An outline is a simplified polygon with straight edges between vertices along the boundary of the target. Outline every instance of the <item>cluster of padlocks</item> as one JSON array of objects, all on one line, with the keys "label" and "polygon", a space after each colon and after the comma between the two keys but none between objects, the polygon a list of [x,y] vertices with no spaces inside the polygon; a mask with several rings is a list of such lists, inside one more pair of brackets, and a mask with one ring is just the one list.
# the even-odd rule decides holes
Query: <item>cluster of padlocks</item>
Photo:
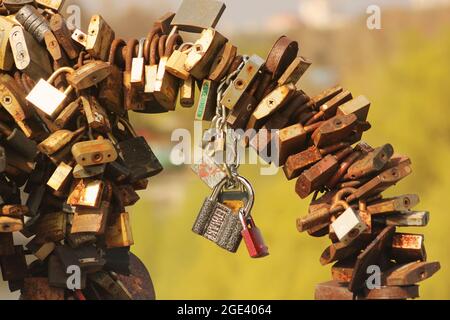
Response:
[{"label": "cluster of padlocks", "polygon": [[[138,259],[130,254],[133,238],[127,209],[139,200],[137,191],[146,189],[150,178],[161,172],[163,168],[144,138],[138,136],[129,121],[128,112],[156,114],[175,110],[177,104],[189,108],[195,105],[196,86],[200,89],[195,116],[196,120],[212,122],[202,145],[202,160],[192,168],[214,192],[206,200],[192,230],[230,252],[236,252],[243,239],[252,258],[261,258],[270,254],[251,214],[255,197],[251,183],[239,174],[239,144],[253,148],[263,158],[283,168],[289,179],[298,178],[297,192],[303,199],[316,192],[309,216],[298,222],[299,230],[318,236],[330,235],[333,244],[322,256],[323,264],[339,261],[332,269],[335,282],[318,287],[317,298],[413,298],[417,296],[416,283],[429,277],[440,268],[438,263],[427,264],[421,235],[395,233],[396,226],[425,226],[429,214],[409,211],[419,202],[416,195],[383,200],[381,193],[411,173],[411,163],[407,157],[395,156],[390,145],[375,149],[364,143],[357,144],[370,126],[367,120],[370,104],[364,96],[353,99],[351,93],[340,87],[333,88],[312,99],[296,85],[312,63],[299,55],[299,44],[284,35],[277,41],[266,59],[238,54],[237,48],[215,29],[225,7],[222,2],[210,0],[184,0],[178,12],[166,14],[155,22],[146,38],[126,40],[118,38],[101,15],[92,16],[87,33],[69,27],[59,11],[63,0],[4,0],[0,9],[0,70],[0,134],[0,194],[2,201],[0,223],[0,250],[2,275],[12,291],[21,290],[24,299],[135,299],[153,297],[151,281]],[[363,291],[368,267],[376,264],[383,273],[381,289]],[[30,240],[26,247],[14,245],[13,232],[20,232]],[[194,43],[183,42],[180,32],[197,34]],[[80,270],[78,281],[67,271]],[[34,256],[34,263],[27,263],[26,256]]]}]

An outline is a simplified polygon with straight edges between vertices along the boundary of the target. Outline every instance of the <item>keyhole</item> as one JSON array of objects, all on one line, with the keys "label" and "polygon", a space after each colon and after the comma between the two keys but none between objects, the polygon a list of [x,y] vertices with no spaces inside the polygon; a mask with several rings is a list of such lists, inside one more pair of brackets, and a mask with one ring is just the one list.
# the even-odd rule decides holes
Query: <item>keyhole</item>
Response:
[{"label": "keyhole", "polygon": [[5,96],[3,100],[4,103],[9,105],[10,104],[12,103],[12,98],[9,96]]}]

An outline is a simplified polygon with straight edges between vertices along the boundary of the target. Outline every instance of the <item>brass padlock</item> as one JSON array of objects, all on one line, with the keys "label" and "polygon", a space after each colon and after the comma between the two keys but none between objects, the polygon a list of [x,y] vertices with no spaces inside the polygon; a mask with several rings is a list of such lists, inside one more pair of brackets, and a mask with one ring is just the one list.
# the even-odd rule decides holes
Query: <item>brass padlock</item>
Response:
[{"label": "brass padlock", "polygon": [[75,210],[75,212],[72,223],[71,234],[83,234],[89,233],[97,235],[104,235],[107,224],[108,216],[111,209],[112,189],[110,183],[105,183],[105,189],[102,196],[101,203],[98,208],[90,208],[82,207],[78,206]]},{"label": "brass padlock", "polygon": [[99,139],[90,141],[79,142],[75,144],[72,148],[72,153],[75,160],[78,164],[85,167],[88,166],[104,164],[108,163],[113,162],[117,159],[118,155],[116,149],[110,140],[99,137]]},{"label": "brass padlock", "polygon": [[166,70],[173,75],[180,79],[185,80],[189,80],[190,74],[185,68],[185,63],[189,53],[193,48],[191,44],[185,43],[177,49],[173,51],[166,63]]},{"label": "brass padlock", "polygon": [[105,62],[101,61],[92,61],[82,66],[66,77],[68,82],[71,86],[77,90],[83,90],[97,85],[111,75],[111,65]]},{"label": "brass padlock", "polygon": [[78,29],[75,29],[72,34],[71,36],[72,40],[79,44],[81,47],[85,49],[87,45],[87,43],[88,35],[82,31]]},{"label": "brass padlock", "polygon": [[114,32],[101,15],[93,15],[90,21],[86,42],[86,50],[95,58],[103,61],[107,61],[109,55],[111,44],[115,37],[115,33]]},{"label": "brass padlock", "polygon": [[68,86],[64,92],[60,91],[52,85],[56,78],[62,74],[70,74],[75,71],[71,68],[67,67],[63,67],[55,71],[50,78],[46,81],[41,79],[25,99],[31,103],[43,112],[50,118],[55,118],[62,110],[64,106],[64,103],[69,94],[73,91],[73,86]]},{"label": "brass padlock", "polygon": [[12,27],[9,37],[15,63],[17,69],[29,75],[33,80],[37,81],[42,78],[47,78],[52,72],[52,67],[48,55],[47,50],[42,47],[31,35],[20,26]]},{"label": "brass padlock", "polygon": [[66,186],[70,179],[72,174],[73,168],[73,167],[63,162],[61,162],[47,183],[47,185],[51,188],[56,191],[62,191],[62,189]]},{"label": "brass padlock", "polygon": [[180,103],[182,107],[186,108],[190,108],[194,105],[195,101],[195,95],[196,85],[195,81],[193,77],[190,77],[186,80],[182,81],[182,83],[180,87]]},{"label": "brass padlock", "polygon": [[100,206],[105,187],[105,182],[100,180],[82,179],[75,185],[67,200],[67,204],[72,206],[79,207],[99,208]]},{"label": "brass padlock", "polygon": [[23,6],[28,5],[33,5],[34,0],[3,0],[2,2],[3,4],[9,12],[11,14],[13,14],[19,11]]},{"label": "brass padlock", "polygon": [[16,24],[9,19],[3,16],[0,16],[0,69],[5,71],[9,71],[12,69],[14,62],[13,52],[12,52],[10,43],[9,38],[11,31]]},{"label": "brass padlock", "polygon": [[216,55],[228,41],[225,37],[215,30],[211,28],[203,30],[201,37],[196,41],[185,62],[185,68],[194,78],[198,79],[202,79],[206,78],[209,74],[210,69]]},{"label": "brass padlock", "polygon": [[67,130],[61,130],[57,131],[51,135],[45,140],[38,145],[38,150],[43,153],[49,156],[55,154],[69,144],[75,138],[84,134],[86,129],[83,127],[74,132]]}]

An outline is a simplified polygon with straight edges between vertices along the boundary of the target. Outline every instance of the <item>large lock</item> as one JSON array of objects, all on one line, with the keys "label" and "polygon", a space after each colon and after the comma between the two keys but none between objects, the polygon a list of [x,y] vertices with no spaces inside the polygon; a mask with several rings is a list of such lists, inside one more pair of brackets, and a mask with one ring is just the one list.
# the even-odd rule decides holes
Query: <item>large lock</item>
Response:
[{"label": "large lock", "polygon": [[131,183],[152,177],[163,171],[163,167],[155,155],[144,137],[138,137],[131,125],[125,120],[121,118],[119,121],[132,136],[132,138],[121,142],[117,143],[117,148],[122,159],[126,167],[130,169],[131,173],[129,178]]},{"label": "large lock", "polygon": [[241,222],[240,213],[244,212],[246,217],[250,213],[253,206],[254,200],[253,190],[247,180],[238,176],[239,183],[243,185],[248,194],[248,202],[239,214],[233,213],[233,209],[226,206],[218,200],[220,196],[229,180],[222,181],[214,190],[211,196],[206,199],[194,224],[192,231],[215,243],[220,247],[230,252],[235,253],[238,249],[242,240],[242,236],[243,226]]},{"label": "large lock", "polygon": [[103,18],[102,16],[98,15],[93,15],[90,21],[89,28],[86,41],[86,50],[95,58],[104,61],[108,60],[111,44],[115,37],[115,33],[112,29]]},{"label": "large lock", "polygon": [[95,140],[80,142],[73,145],[72,149],[72,153],[75,160],[78,164],[84,167],[91,166],[95,166],[109,163],[113,162],[117,159],[118,155],[116,149],[111,141],[100,136],[99,139]]},{"label": "large lock", "polygon": [[25,99],[31,103],[51,118],[55,118],[62,110],[65,106],[63,104],[70,93],[72,92],[73,88],[72,86],[67,87],[65,91],[63,92],[51,85],[56,79],[59,75],[66,73],[70,74],[75,71],[71,68],[67,67],[63,67],[55,71],[47,81],[41,79]]},{"label": "large lock", "polygon": [[50,29],[48,21],[44,17],[36,8],[31,5],[27,4],[20,9],[15,16],[16,19],[38,42],[43,43],[45,35]]},{"label": "large lock", "polygon": [[71,86],[72,86],[77,90],[82,90],[87,89],[94,86],[98,84],[110,76],[111,72],[111,67],[108,63],[101,61],[96,60],[85,64],[75,71],[67,76],[67,80]]},{"label": "large lock", "polygon": [[183,1],[176,15],[171,23],[172,26],[177,28],[182,31],[199,33],[210,27],[214,28],[220,19],[226,7],[223,2],[213,0],[183,0]]},{"label": "large lock", "polygon": [[69,30],[67,26],[66,22],[63,17],[59,14],[54,14],[50,20],[50,28],[53,33],[61,46],[64,50],[70,59],[75,59],[79,56],[80,48],[76,44],[71,38],[72,34]]}]

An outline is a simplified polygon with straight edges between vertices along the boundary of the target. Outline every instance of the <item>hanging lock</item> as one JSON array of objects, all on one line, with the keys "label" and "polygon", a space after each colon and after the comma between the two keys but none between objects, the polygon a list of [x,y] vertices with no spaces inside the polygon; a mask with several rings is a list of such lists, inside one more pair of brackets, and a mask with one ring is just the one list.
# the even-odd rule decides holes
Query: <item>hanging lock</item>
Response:
[{"label": "hanging lock", "polygon": [[191,43],[184,43],[177,49],[171,54],[167,61],[166,66],[166,70],[173,75],[178,78],[182,80],[188,80],[190,77],[190,73],[185,69],[184,65],[189,53],[192,51],[193,47]]},{"label": "hanging lock", "polygon": [[138,55],[137,57],[133,57],[132,61],[131,74],[130,82],[132,87],[139,89],[143,89],[145,84],[144,73],[145,60],[144,55],[144,47],[146,39],[144,38],[143,38],[139,40],[138,51]]},{"label": "hanging lock", "polygon": [[83,167],[92,166],[113,162],[117,159],[118,155],[116,150],[114,146],[111,141],[100,136],[97,140],[94,140],[76,143],[72,148],[72,153],[76,162]]},{"label": "hanging lock", "polygon": [[83,90],[95,86],[110,76],[111,72],[111,65],[105,62],[101,61],[92,61],[82,66],[67,76],[67,80],[69,84],[77,90]]},{"label": "hanging lock", "polygon": [[55,71],[50,78],[46,81],[41,79],[33,89],[28,95],[26,99],[44,113],[51,118],[54,118],[62,111],[64,102],[73,89],[71,85],[63,92],[60,91],[51,84],[56,80],[56,78],[62,74],[70,74],[74,73],[74,69],[66,67],[64,67]]},{"label": "hanging lock", "polygon": [[337,238],[345,245],[349,245],[356,239],[364,232],[369,228],[363,221],[359,214],[345,201],[341,200],[344,195],[350,193],[354,193],[356,189],[344,189],[339,192],[335,195],[334,203],[331,207],[330,212],[341,207],[346,211],[337,218],[333,217],[331,226],[332,230],[336,233]]}]

